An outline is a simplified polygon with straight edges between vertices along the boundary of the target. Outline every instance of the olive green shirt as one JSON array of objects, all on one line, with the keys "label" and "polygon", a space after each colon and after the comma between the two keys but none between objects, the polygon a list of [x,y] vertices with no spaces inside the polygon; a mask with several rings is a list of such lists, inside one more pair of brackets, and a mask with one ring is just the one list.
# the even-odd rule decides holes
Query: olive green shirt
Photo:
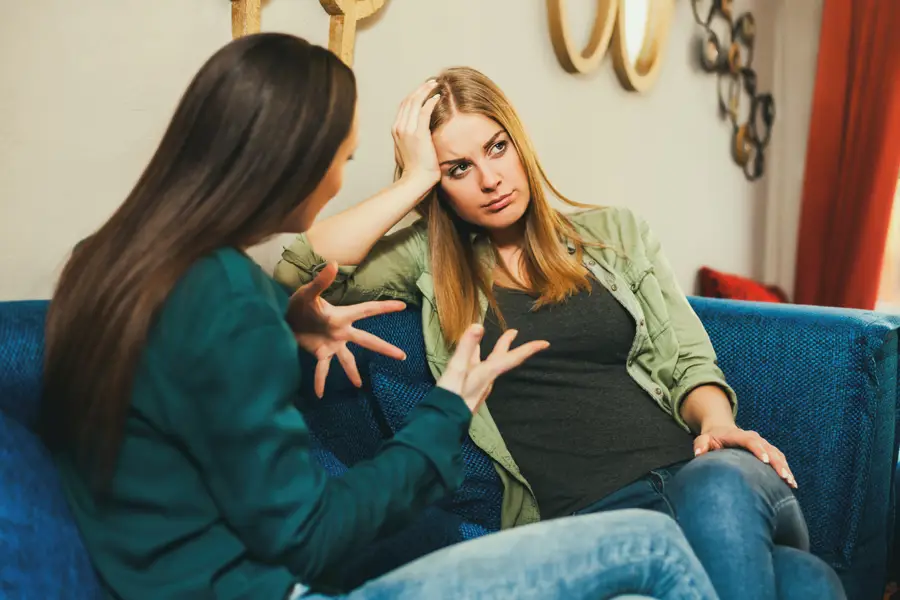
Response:
[{"label": "olive green shirt", "polygon": [[[707,333],[675,279],[659,243],[645,221],[626,208],[607,207],[566,215],[586,242],[600,242],[602,246],[584,248],[583,265],[627,309],[637,324],[635,337],[627,361],[627,373],[681,426],[689,430],[680,413],[681,405],[689,393],[698,386],[712,384],[724,389],[736,414],[737,404],[735,393],[726,382]],[[452,353],[452,346],[443,336],[438,317],[425,223],[421,220],[378,241],[360,266],[341,266],[338,278],[326,294],[327,300],[341,305],[383,298],[399,299],[421,307],[427,361],[435,379],[441,376]],[[537,522],[541,517],[533,491],[513,459],[485,403],[472,420],[469,433],[474,443],[491,457],[503,483],[502,528]],[[301,235],[284,251],[273,276],[287,287],[295,288],[310,281],[327,262],[310,245],[305,235]],[[475,238],[476,250],[480,260],[493,262],[488,239]],[[487,298],[481,297],[482,320],[487,310]],[[570,253],[576,253],[572,241],[567,241]]]}]

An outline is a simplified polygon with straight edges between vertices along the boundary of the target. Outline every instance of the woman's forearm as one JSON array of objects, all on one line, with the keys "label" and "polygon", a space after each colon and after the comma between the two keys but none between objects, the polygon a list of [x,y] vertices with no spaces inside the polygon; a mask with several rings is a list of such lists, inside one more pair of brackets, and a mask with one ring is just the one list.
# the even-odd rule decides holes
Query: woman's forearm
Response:
[{"label": "woman's forearm", "polygon": [[723,390],[715,385],[704,385],[696,388],[689,393],[682,404],[681,416],[694,433],[701,433],[714,427],[727,426],[733,426],[735,422],[733,417],[732,406]]},{"label": "woman's forearm", "polygon": [[404,176],[374,196],[357,205],[314,224],[307,232],[307,237],[312,248],[321,256],[340,265],[358,265],[363,261],[375,243],[411,211],[436,183],[433,178],[425,174],[410,174]]}]

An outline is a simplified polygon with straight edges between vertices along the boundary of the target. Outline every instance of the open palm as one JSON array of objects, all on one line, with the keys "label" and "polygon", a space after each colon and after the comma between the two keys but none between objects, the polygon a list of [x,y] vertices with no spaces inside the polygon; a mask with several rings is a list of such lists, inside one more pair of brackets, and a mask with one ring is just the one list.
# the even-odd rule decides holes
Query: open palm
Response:
[{"label": "open palm", "polygon": [[362,382],[355,359],[346,344],[351,342],[375,352],[401,361],[407,357],[402,350],[370,333],[357,329],[353,326],[356,321],[376,315],[401,311],[405,309],[405,303],[398,301],[376,301],[341,307],[332,305],[320,296],[333,283],[337,273],[337,266],[330,262],[314,280],[298,289],[291,297],[286,319],[294,332],[299,346],[317,358],[317,365],[315,370],[314,387],[317,397],[323,397],[325,385],[332,358],[336,356],[354,386],[361,387]]},{"label": "open palm", "polygon": [[475,413],[488,396],[496,379],[503,374],[517,367],[533,355],[549,347],[549,343],[543,340],[531,341],[510,350],[511,345],[517,334],[517,330],[507,330],[497,341],[492,351],[484,361],[481,361],[480,342],[485,330],[481,324],[474,324],[468,328],[460,340],[455,351],[437,385],[461,396],[471,411]]}]

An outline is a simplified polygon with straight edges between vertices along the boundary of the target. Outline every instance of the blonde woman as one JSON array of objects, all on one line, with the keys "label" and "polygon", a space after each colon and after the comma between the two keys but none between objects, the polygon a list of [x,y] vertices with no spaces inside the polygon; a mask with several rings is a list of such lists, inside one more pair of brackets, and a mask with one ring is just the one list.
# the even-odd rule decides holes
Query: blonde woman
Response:
[{"label": "blonde woman", "polygon": [[[275,271],[276,280],[296,288],[310,281],[327,260],[342,265],[338,279],[325,295],[330,301],[342,304],[390,297],[421,306],[426,349],[432,374],[439,379],[469,322],[484,322],[486,348],[508,328],[519,330],[519,340],[547,339],[551,347],[517,370],[498,378],[488,401],[473,418],[469,435],[493,460],[504,484],[503,528],[571,515],[633,507],[654,509],[676,517],[722,598],[843,598],[837,575],[809,552],[808,528],[791,488],[798,487],[782,452],[757,435],[735,425],[736,399],[718,366],[707,334],[676,283],[656,238],[643,220],[626,208],[592,208],[568,200],[550,183],[511,103],[490,79],[470,68],[453,68],[424,84],[402,102],[393,130],[399,174],[393,186],[351,209],[315,224],[286,249]],[[566,215],[550,207],[549,194],[584,211]],[[387,232],[413,209],[423,218],[386,237]]]}]

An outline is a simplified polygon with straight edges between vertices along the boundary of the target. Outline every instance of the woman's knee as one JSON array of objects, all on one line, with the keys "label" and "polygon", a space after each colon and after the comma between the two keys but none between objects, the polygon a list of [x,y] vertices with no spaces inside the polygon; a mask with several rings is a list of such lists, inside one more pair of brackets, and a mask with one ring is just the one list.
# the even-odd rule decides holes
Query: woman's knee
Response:
[{"label": "woman's knee", "polygon": [[595,532],[596,537],[605,544],[615,544],[614,539],[628,542],[617,546],[619,552],[626,552],[642,553],[648,556],[669,553],[678,553],[691,554],[690,546],[681,528],[675,520],[667,514],[644,509],[624,509],[597,514],[575,517],[575,519],[591,519],[592,521],[579,523],[578,528],[582,535],[587,531]]},{"label": "woman's knee", "polygon": [[631,509],[622,509],[574,517],[582,527],[589,519],[598,533],[606,535],[613,534],[642,537],[655,537],[659,536],[677,539],[682,537],[680,528],[675,520],[667,514],[652,510],[635,508]]},{"label": "woman's knee", "polygon": [[704,454],[692,460],[679,471],[674,479],[667,487],[676,498],[679,494],[702,495],[705,504],[715,504],[718,500],[728,505],[733,504],[736,497],[754,495],[760,492],[767,475],[764,469],[772,469],[750,453],[742,450],[725,449]]},{"label": "woman's knee", "polygon": [[777,475],[771,467],[747,451],[727,449],[711,452],[694,459],[679,471],[666,488],[666,495],[672,503],[681,526],[689,530],[692,541],[696,528],[728,530],[737,535],[751,531],[764,533],[773,543],[791,546],[805,550],[809,547],[808,530],[799,504],[791,489]]}]

